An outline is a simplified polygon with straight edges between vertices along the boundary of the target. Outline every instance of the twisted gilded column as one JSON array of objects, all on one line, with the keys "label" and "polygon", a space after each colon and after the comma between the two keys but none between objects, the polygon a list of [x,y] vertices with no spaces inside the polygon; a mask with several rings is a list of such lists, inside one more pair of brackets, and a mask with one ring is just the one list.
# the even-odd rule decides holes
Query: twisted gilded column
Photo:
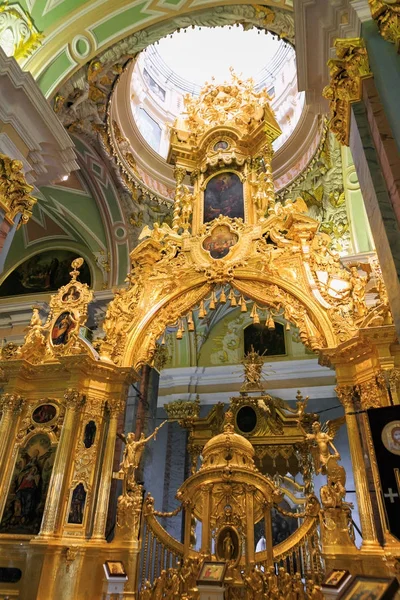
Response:
[{"label": "twisted gilded column", "polygon": [[373,515],[373,509],[369,490],[367,474],[355,409],[354,396],[354,389],[352,386],[342,385],[335,389],[337,395],[345,411],[348,437],[355,485],[363,539],[362,546],[362,550],[373,551],[379,550],[381,547],[378,540],[376,528]]},{"label": "twisted gilded column", "polygon": [[84,399],[80,393],[74,389],[68,389],[64,395],[66,410],[59,443],[51,476],[41,528],[39,536],[44,537],[49,537],[55,534],[57,523],[57,517],[62,506],[65,500],[63,496],[63,486],[68,464],[71,454],[74,431],[74,426],[75,416],[83,404]]},{"label": "twisted gilded column", "polygon": [[117,433],[118,417],[122,409],[121,403],[118,402],[108,406],[110,416],[107,437],[105,444],[104,454],[101,471],[98,496],[96,505],[92,539],[104,539],[109,501],[114,457],[115,445],[117,437]]}]

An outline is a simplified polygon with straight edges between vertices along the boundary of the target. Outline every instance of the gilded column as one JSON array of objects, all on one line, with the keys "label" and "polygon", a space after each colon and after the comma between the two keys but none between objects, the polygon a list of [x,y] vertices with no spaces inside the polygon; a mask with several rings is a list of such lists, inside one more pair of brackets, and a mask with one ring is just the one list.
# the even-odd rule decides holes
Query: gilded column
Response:
[{"label": "gilded column", "polygon": [[267,563],[268,566],[272,566],[274,561],[273,560],[273,539],[272,526],[271,511],[271,507],[270,503],[265,505],[264,515],[265,537],[266,541]]},{"label": "gilded column", "polygon": [[246,486],[246,512],[247,516],[246,525],[246,547],[247,565],[253,564],[255,556],[254,531],[254,494],[255,488],[252,486]]},{"label": "gilded column", "polygon": [[367,474],[363,452],[355,410],[354,401],[354,388],[351,386],[338,386],[335,390],[340,401],[345,410],[347,430],[357,498],[363,539],[362,546],[362,550],[379,550],[381,547],[378,540],[376,528],[373,515],[373,509],[369,491]]},{"label": "gilded column", "polygon": [[192,507],[190,503],[185,503],[184,509],[185,511],[184,535],[184,551],[186,557],[189,552],[191,546],[192,512]]},{"label": "gilded column", "polygon": [[61,433],[59,445],[57,451],[50,482],[41,528],[39,535],[42,537],[47,537],[52,536],[55,532],[59,511],[64,502],[63,491],[63,485],[66,472],[71,453],[74,430],[74,424],[76,412],[80,409],[84,401],[84,399],[78,391],[73,389],[68,389],[64,395],[66,406],[66,411]]},{"label": "gilded column", "polygon": [[99,490],[96,507],[92,539],[104,539],[105,535],[106,522],[109,502],[115,446],[117,434],[118,417],[122,408],[121,403],[109,405],[109,411],[110,417],[102,467],[99,485]]},{"label": "gilded column", "polygon": [[24,400],[20,395],[5,393],[0,397],[0,409],[2,413],[2,417],[0,421],[0,466],[3,464],[7,448],[11,447],[10,441],[10,437],[16,418],[21,412],[24,404]]},{"label": "gilded column", "polygon": [[211,506],[212,496],[211,498],[212,485],[205,484],[202,487],[204,498],[203,509],[202,532],[202,539],[201,550],[203,553],[210,554],[210,531],[211,527],[210,523],[211,513]]}]

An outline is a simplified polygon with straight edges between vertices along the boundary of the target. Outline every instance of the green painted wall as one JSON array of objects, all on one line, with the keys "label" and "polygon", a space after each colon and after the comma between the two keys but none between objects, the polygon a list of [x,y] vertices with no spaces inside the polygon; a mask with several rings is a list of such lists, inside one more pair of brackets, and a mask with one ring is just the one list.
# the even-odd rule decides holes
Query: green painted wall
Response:
[{"label": "green painted wall", "polygon": [[400,151],[400,56],[394,44],[384,40],[381,36],[375,22],[371,20],[362,24],[362,28],[361,32],[366,44],[371,69],[374,75],[374,81],[391,128],[399,151]]}]

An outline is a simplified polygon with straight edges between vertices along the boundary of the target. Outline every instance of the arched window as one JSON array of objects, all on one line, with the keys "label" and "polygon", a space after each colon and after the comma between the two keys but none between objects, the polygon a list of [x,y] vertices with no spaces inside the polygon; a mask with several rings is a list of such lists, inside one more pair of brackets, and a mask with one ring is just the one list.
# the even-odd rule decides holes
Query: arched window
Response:
[{"label": "arched window", "polygon": [[260,355],[269,356],[277,356],[286,354],[284,326],[282,324],[275,322],[275,329],[269,329],[266,325],[260,324],[251,324],[244,329],[244,355],[251,351],[251,345]]}]

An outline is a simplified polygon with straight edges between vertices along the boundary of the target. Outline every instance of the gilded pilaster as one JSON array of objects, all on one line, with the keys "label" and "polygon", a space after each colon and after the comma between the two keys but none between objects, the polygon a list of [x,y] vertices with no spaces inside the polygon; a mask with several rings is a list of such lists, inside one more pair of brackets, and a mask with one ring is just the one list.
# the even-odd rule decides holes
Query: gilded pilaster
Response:
[{"label": "gilded pilaster", "polygon": [[367,52],[362,38],[338,39],[335,42],[337,58],[328,60],[328,65],[330,77],[330,84],[323,89],[323,96],[329,100],[330,108],[330,116],[329,127],[340,143],[349,146],[350,120],[350,107],[351,103],[360,101],[362,97],[362,80],[372,76],[369,65]]},{"label": "gilded pilaster", "polygon": [[57,518],[64,504],[63,490],[73,443],[75,418],[76,414],[81,408],[84,402],[84,397],[76,390],[71,388],[66,391],[64,395],[66,411],[58,448],[54,464],[51,478],[39,537],[50,537],[55,534],[57,526]]},{"label": "gilded pilaster", "polygon": [[347,430],[349,442],[351,459],[353,467],[353,471],[363,539],[362,549],[367,550],[376,550],[380,548],[375,524],[373,516],[373,509],[368,486],[368,481],[363,452],[357,420],[355,412],[354,391],[354,387],[342,385],[337,387],[335,391],[345,411]]},{"label": "gilded pilaster", "polygon": [[246,488],[246,513],[248,517],[246,520],[246,556],[248,565],[254,564],[255,551],[254,534],[254,526],[252,517],[254,513],[254,493],[257,489],[255,487],[247,485]]},{"label": "gilded pilaster", "polygon": [[0,422],[0,467],[3,463],[7,449],[10,445],[11,437],[10,435],[12,431],[18,416],[21,412],[25,402],[21,395],[5,393],[0,398],[0,410],[2,414]]},{"label": "gilded pilaster", "polygon": [[113,462],[118,421],[118,417],[122,409],[122,405],[119,403],[109,405],[109,420],[107,436],[100,476],[99,489],[96,506],[96,510],[94,522],[92,539],[104,539],[111,483]]}]

